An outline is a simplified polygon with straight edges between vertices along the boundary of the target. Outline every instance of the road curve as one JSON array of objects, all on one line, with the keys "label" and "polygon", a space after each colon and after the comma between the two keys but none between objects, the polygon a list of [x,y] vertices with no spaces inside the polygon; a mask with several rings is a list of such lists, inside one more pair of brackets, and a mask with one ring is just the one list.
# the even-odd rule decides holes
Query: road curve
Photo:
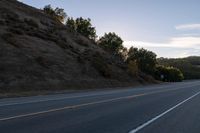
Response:
[{"label": "road curve", "polygon": [[200,131],[200,81],[196,81],[190,81],[179,83],[172,83],[142,87],[113,90],[108,90],[85,92],[80,93],[62,94],[43,96],[39,96],[16,98],[0,99],[0,133],[199,133]]}]

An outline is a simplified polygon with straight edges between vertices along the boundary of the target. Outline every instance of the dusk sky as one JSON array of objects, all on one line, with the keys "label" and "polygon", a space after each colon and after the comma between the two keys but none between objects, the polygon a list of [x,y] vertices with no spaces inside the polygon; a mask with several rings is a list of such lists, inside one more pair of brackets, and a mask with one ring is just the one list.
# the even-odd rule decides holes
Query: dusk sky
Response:
[{"label": "dusk sky", "polygon": [[199,6],[200,4],[200,0],[20,0],[25,3],[38,8],[43,8],[45,5],[50,4],[54,7],[59,7],[64,8],[68,16],[75,17],[80,17],[91,18],[93,24],[96,28],[98,36],[102,36],[106,32],[116,32],[124,41],[124,46],[128,47],[132,46],[139,47],[143,47],[150,50],[154,51],[159,57],[184,57],[189,56],[196,55],[200,56],[200,10]]}]

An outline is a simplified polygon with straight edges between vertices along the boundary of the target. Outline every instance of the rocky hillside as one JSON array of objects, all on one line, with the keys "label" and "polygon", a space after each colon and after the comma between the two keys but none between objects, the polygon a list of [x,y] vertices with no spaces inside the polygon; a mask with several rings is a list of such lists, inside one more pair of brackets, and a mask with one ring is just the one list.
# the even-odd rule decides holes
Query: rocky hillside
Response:
[{"label": "rocky hillside", "polygon": [[109,54],[96,45],[90,40],[76,33],[71,32],[68,28],[61,23],[56,21],[52,18],[44,13],[40,10],[23,4],[14,0],[0,0],[0,78],[0,90],[3,91],[28,90],[41,90],[49,89],[53,90],[77,88],[92,88],[101,87],[122,86],[142,83],[146,83],[141,77],[133,78],[127,72],[126,67],[122,62],[118,62]]}]

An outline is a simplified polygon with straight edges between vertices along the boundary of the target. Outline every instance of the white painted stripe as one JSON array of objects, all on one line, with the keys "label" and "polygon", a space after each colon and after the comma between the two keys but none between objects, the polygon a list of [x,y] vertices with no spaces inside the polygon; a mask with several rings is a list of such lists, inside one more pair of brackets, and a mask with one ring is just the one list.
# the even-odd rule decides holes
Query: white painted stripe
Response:
[{"label": "white painted stripe", "polygon": [[174,106],[161,114],[153,118],[140,126],[130,131],[129,133],[136,133],[149,125],[158,119],[162,117],[166,114],[170,112],[180,106],[186,102],[190,100],[196,96],[200,94],[200,91],[198,92],[185,100]]},{"label": "white painted stripe", "polygon": [[20,118],[33,116],[38,115],[54,112],[59,111],[70,109],[84,107],[86,106],[99,104],[111,102],[117,101],[121,100],[130,99],[143,96],[154,94],[166,92],[171,91],[180,90],[178,89],[169,89],[165,90],[160,90],[147,93],[138,94],[134,95],[132,95],[121,97],[109,99],[93,102],[85,103],[76,105],[68,106],[60,108],[52,109],[44,111],[37,112],[25,114],[14,116],[9,117],[5,118],[1,118],[0,121],[4,121]]},{"label": "white painted stripe", "polygon": [[[21,105],[26,104],[31,104],[45,102],[52,101],[56,101],[70,99],[77,98],[81,98],[93,96],[100,96],[112,94],[121,93],[131,91],[133,90],[128,89],[126,90],[110,92],[106,92],[101,94],[92,94],[77,96],[66,97],[56,98],[50,98],[41,100],[37,100],[22,102],[2,103],[0,101],[0,107],[7,106]],[[153,90],[165,88],[169,87],[171,86],[161,86],[159,87],[160,86],[152,88],[151,89],[147,88],[134,89],[134,90],[135,91],[142,90]],[[176,88],[186,88],[186,86],[181,87],[183,86],[179,87]],[[198,85],[192,85],[194,86],[189,86],[191,87],[196,86]]]}]

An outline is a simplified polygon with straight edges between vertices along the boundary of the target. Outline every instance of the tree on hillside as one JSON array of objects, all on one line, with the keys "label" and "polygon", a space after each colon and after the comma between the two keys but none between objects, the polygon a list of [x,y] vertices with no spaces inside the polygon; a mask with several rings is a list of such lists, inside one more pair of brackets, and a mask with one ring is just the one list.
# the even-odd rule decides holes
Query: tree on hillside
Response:
[{"label": "tree on hillside", "polygon": [[123,48],[119,50],[119,55],[121,58],[122,60],[123,58],[124,63],[127,59],[128,55],[128,49],[125,47],[123,47]]},{"label": "tree on hillside", "polygon": [[64,11],[64,9],[56,7],[58,8],[54,9],[50,6],[52,5],[46,5],[43,9],[44,13],[48,14],[56,19],[61,22],[65,22],[64,21],[67,16],[67,15]]},{"label": "tree on hillside", "polygon": [[168,67],[160,65],[158,65],[156,66],[155,77],[156,79],[168,82],[177,82],[177,81],[179,82],[183,80],[184,78],[183,74],[179,69],[172,67]]},{"label": "tree on hillside", "polygon": [[129,61],[127,65],[128,67],[128,72],[133,76],[138,76],[139,70],[138,65],[136,60],[133,60]]},{"label": "tree on hillside", "polygon": [[156,63],[157,63],[156,58],[157,55],[151,51],[149,51],[145,49],[142,48],[140,49],[132,47],[129,50],[128,55],[127,62],[134,61],[136,61],[138,65],[138,67],[141,71],[146,73],[149,74],[153,74],[155,69]]},{"label": "tree on hillside", "polygon": [[67,26],[72,30],[81,34],[86,37],[90,39],[95,40],[97,36],[96,34],[96,30],[95,27],[93,27],[91,23],[91,19],[87,18],[89,19],[85,19],[81,17],[79,19],[78,17],[75,21],[73,18],[68,18],[66,22],[66,26]]},{"label": "tree on hillside", "polygon": [[76,19],[77,31],[78,32],[87,37],[94,40],[96,37],[96,32],[95,27],[93,27],[91,23],[91,19],[87,18],[89,19],[85,19],[81,17]]},{"label": "tree on hillside", "polygon": [[77,27],[76,22],[72,17],[69,17],[66,22],[66,26],[72,31],[76,31]]},{"label": "tree on hillside", "polygon": [[104,48],[104,49],[114,53],[117,54],[122,50],[123,50],[124,46],[123,48],[123,40],[118,35],[113,32],[114,33],[109,32],[111,33],[105,33],[105,35],[98,40],[98,45]]},{"label": "tree on hillside", "polygon": [[200,57],[196,56],[197,57],[193,56],[192,57],[180,58],[172,59],[174,58],[158,58],[158,64],[161,65],[168,66],[172,66],[179,69],[183,72],[185,80],[186,79],[200,79]]}]

